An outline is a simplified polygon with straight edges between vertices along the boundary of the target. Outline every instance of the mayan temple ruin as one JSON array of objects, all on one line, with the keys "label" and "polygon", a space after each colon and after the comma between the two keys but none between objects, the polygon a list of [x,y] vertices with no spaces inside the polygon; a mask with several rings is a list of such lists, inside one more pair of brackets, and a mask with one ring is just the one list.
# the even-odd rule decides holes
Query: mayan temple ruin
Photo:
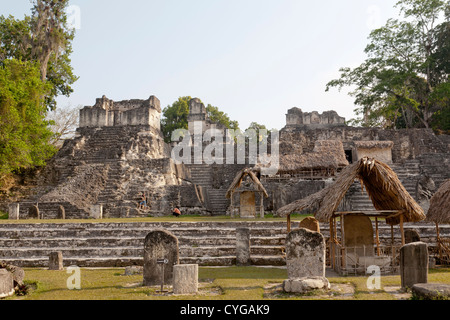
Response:
[{"label": "mayan temple ruin", "polygon": [[[268,132],[266,155],[254,157],[251,150],[255,135],[230,137],[230,131],[209,119],[205,107],[198,98],[189,102],[188,128],[180,133],[180,139],[168,144],[164,141],[160,128],[161,107],[159,99],[153,96],[146,100],[113,101],[103,96],[92,106],[87,106],[80,111],[79,127],[74,138],[67,141],[41,172],[32,196],[9,205],[9,218],[20,222],[2,228],[0,241],[5,247],[0,253],[3,260],[18,266],[47,267],[49,252],[63,252],[65,263],[82,267],[143,266],[143,241],[150,230],[165,229],[179,239],[179,263],[206,266],[229,266],[237,264],[268,266],[286,266],[286,235],[298,225],[289,221],[291,213],[317,215],[316,209],[311,203],[336,201],[332,212],[367,214],[395,214],[403,205],[400,200],[406,199],[413,204],[413,218],[423,219],[430,205],[430,198],[450,176],[449,137],[445,135],[437,136],[429,129],[389,130],[348,126],[336,112],[304,112],[298,108],[287,110],[285,127],[278,132]],[[354,256],[340,257],[341,250],[330,249],[338,231],[332,217],[313,223],[327,241],[327,265],[344,274],[361,271],[361,263],[371,262],[382,267],[385,273],[398,272],[398,252],[405,239],[405,231],[419,230],[421,239],[429,244],[434,256],[438,255],[435,228],[426,223],[420,224],[392,225],[356,220],[346,227],[347,244],[364,238],[373,254],[360,256],[354,266],[335,261],[353,261]],[[379,207],[362,188],[363,174],[367,159],[376,159],[389,167],[396,181],[376,185],[374,191],[390,194],[395,211],[380,211]],[[184,216],[227,217],[230,221],[183,222],[171,215],[176,206]],[[266,157],[277,159],[276,171],[267,171],[267,164],[260,161]],[[391,183],[400,185],[397,197],[385,188]],[[172,222],[153,222],[151,217],[165,217]],[[351,228],[366,234],[351,239]],[[444,225],[440,229],[441,236],[447,236],[450,228]],[[268,217],[288,217],[288,223],[282,219],[273,221],[264,218]],[[46,223],[52,219],[65,219],[68,223]],[[29,226],[26,221],[37,218],[40,223]],[[128,218],[143,218],[137,222],[122,222]],[[103,222],[108,218],[123,218],[119,221]],[[370,180],[365,187],[374,194]],[[218,140],[204,138],[215,133]],[[92,223],[78,222],[89,218]],[[375,174],[384,177],[385,170]],[[258,143],[265,139],[259,134]],[[237,251],[238,243],[245,244]],[[374,167],[379,171],[379,162]],[[256,144],[261,152],[262,145]]]},{"label": "mayan temple ruin", "polygon": [[[160,125],[161,108],[159,99],[153,96],[146,100],[131,100],[115,102],[103,96],[94,105],[83,108],[80,112],[79,126],[75,138],[67,141],[58,153],[48,164],[41,176],[34,196],[20,203],[20,217],[28,217],[31,207],[37,206],[43,219],[57,218],[62,206],[66,219],[88,218],[96,207],[101,206],[103,218],[171,215],[172,207],[179,206],[185,214],[230,215],[231,202],[226,196],[227,191],[238,173],[247,167],[256,167],[251,163],[237,163],[207,164],[203,162],[176,163],[170,154],[176,143],[166,144],[161,136]],[[279,166],[277,174],[267,175],[259,174],[260,181],[268,193],[268,199],[264,200],[264,212],[274,212],[288,203],[307,196],[322,189],[346,166],[364,157],[373,157],[391,165],[410,194],[426,206],[430,196],[424,189],[432,187],[434,192],[450,175],[449,139],[447,135],[437,136],[430,130],[424,129],[398,130],[387,130],[376,128],[359,128],[346,126],[344,119],[335,112],[304,112],[297,107],[287,111],[286,126],[279,131]],[[224,127],[209,120],[204,106],[199,99],[191,99],[190,104],[189,133],[199,130],[203,133],[210,129],[225,131]],[[348,210],[371,209],[369,198],[358,191],[358,184],[349,190],[343,205]],[[150,207],[144,210],[138,206],[142,193],[147,196]],[[202,143],[203,151],[208,144]]]}]

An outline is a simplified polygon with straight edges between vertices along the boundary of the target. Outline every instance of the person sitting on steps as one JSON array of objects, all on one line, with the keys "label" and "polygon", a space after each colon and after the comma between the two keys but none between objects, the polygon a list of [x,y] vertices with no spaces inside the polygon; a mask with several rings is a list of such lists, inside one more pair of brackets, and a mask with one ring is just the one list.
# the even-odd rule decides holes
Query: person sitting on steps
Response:
[{"label": "person sitting on steps", "polygon": [[173,210],[173,214],[175,217],[179,217],[181,214],[179,207],[178,206]]},{"label": "person sitting on steps", "polygon": [[147,196],[146,198],[145,193],[142,193],[141,198],[141,200],[138,206],[139,209],[146,209],[147,207]]}]

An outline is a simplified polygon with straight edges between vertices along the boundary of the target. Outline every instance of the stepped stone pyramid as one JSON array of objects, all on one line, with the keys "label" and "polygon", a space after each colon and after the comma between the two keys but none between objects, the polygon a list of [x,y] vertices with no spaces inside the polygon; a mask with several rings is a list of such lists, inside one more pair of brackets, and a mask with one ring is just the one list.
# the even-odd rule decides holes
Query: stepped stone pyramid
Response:
[{"label": "stepped stone pyramid", "polygon": [[[151,214],[156,215],[169,215],[173,207],[182,203],[192,210],[205,211],[204,206],[198,199],[195,185],[186,179],[189,173],[183,165],[176,165],[170,156],[170,147],[164,142],[160,129],[160,101],[153,96],[146,100],[130,100],[115,102],[104,97],[97,99],[95,106],[83,108],[80,112],[80,124],[75,138],[67,141],[57,154],[48,164],[41,177],[33,197],[20,203],[20,215],[27,218],[29,208],[36,204],[44,219],[57,218],[59,207],[64,206],[66,218],[86,218],[90,216],[91,206],[102,205],[104,217],[133,217]],[[137,209],[142,192],[148,197],[151,207],[145,210]]]}]

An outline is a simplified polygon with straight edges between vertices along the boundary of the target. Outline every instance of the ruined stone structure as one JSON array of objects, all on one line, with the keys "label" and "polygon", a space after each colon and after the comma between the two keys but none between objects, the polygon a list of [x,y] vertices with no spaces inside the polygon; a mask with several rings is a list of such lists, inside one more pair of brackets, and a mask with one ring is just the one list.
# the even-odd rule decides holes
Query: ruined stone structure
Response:
[{"label": "ruined stone structure", "polygon": [[148,100],[130,100],[115,102],[103,96],[102,98],[96,100],[96,104],[91,107],[86,107],[80,111],[80,116],[79,127],[82,128],[93,127],[134,126],[150,126],[158,130],[160,129],[160,112],[161,114],[160,102],[155,96],[151,96]]},{"label": "ruined stone structure", "polygon": [[[66,218],[90,218],[93,207],[101,208],[103,218],[114,217],[129,217],[170,214],[173,207],[182,204],[201,213],[204,207],[198,199],[195,185],[186,180],[187,171],[185,167],[174,163],[170,155],[170,148],[164,141],[160,131],[160,101],[154,95],[147,100],[134,100],[115,102],[104,97],[98,100],[93,107],[86,107],[80,111],[80,126],[74,139],[67,141],[57,154],[48,164],[43,173],[35,194],[32,198],[20,203],[20,217],[28,218],[28,208],[37,205],[43,219],[57,218],[61,205],[64,209]],[[150,207],[146,210],[137,209],[141,193],[146,195]]]},{"label": "ruined stone structure", "polygon": [[[169,145],[164,142],[160,129],[161,108],[159,100],[153,96],[146,100],[131,100],[115,102],[103,96],[92,106],[87,106],[80,111],[80,124],[75,138],[66,142],[57,155],[49,162],[42,175],[34,196],[20,203],[19,214],[21,219],[29,217],[30,208],[38,209],[40,219],[63,217],[68,218],[91,218],[92,208],[101,209],[102,218],[170,215],[174,206],[179,206],[183,214],[229,215],[231,202],[226,196],[227,191],[239,171],[254,166],[247,157],[244,163],[237,161],[236,145],[226,137],[226,128],[213,122],[208,118],[205,106],[196,98],[191,100],[188,121],[189,132],[192,136],[189,162],[180,164],[173,160],[173,152],[177,146],[177,141]],[[342,167],[365,156],[374,157],[389,164],[396,172],[409,193],[416,199],[419,179],[425,175],[432,180],[437,189],[450,175],[449,139],[445,136],[436,136],[431,130],[423,129],[401,130],[385,130],[378,128],[359,128],[346,126],[345,120],[334,111],[306,113],[297,108],[288,110],[285,127],[279,131],[279,152],[282,163],[289,163],[279,174],[258,176],[269,197],[264,202],[264,212],[273,211],[295,200],[305,197],[322,189],[333,180]],[[216,129],[224,135],[223,152],[214,151],[216,163],[210,164],[200,157],[210,145],[202,140],[194,141],[208,129]],[[366,195],[360,192],[360,187],[356,183],[342,203],[342,209],[353,210],[371,209],[372,205]],[[234,164],[224,161],[229,148],[234,151]],[[149,208],[137,208],[143,193],[147,198]],[[303,166],[297,171],[298,161],[303,161]]]},{"label": "ruined stone structure", "polygon": [[[262,177],[262,182],[269,194],[269,199],[265,201],[266,205],[265,211],[276,210],[287,204],[319,191],[332,181],[341,168],[330,163],[330,170],[326,170],[319,165],[314,165],[314,159],[324,159],[329,157],[330,150],[336,157],[340,156],[336,150],[330,149],[317,150],[317,143],[324,141],[329,142],[338,140],[349,163],[355,162],[366,156],[373,157],[388,164],[397,174],[402,183],[410,194],[416,199],[420,196],[417,191],[420,179],[425,176],[432,180],[436,186],[440,186],[450,175],[450,147],[448,135],[436,136],[431,129],[388,130],[379,128],[366,128],[345,126],[345,120],[333,113],[325,113],[321,116],[316,114],[314,121],[310,121],[300,109],[294,108],[288,111],[286,126],[280,130],[280,157],[283,163],[283,156],[287,159],[303,159],[301,156],[310,161],[305,161],[307,167],[302,171],[294,170],[290,172],[285,170],[272,177]],[[361,186],[356,182],[348,193],[341,206],[341,210],[374,210],[367,195],[361,192]]]},{"label": "ruined stone structure", "polygon": [[304,112],[299,108],[296,107],[289,110],[286,116],[286,123],[288,127],[300,127],[305,126],[317,128],[326,128],[338,126],[345,126],[345,118],[341,117],[334,111],[327,111],[321,114],[316,111],[310,113]]}]

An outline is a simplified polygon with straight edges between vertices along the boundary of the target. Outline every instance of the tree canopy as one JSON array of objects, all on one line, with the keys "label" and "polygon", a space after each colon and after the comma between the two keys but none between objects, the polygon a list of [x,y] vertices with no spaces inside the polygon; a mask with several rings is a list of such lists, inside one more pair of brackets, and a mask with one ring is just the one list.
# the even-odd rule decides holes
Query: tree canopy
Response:
[{"label": "tree canopy", "polygon": [[[172,104],[163,109],[161,123],[161,128],[164,138],[167,143],[171,142],[171,136],[174,131],[178,129],[188,129],[189,102],[193,98],[189,96],[185,96],[180,98]],[[235,130],[239,129],[239,125],[237,121],[231,120],[228,115],[217,107],[207,104],[206,110],[208,117],[212,122],[221,123],[227,128]]]},{"label": "tree canopy", "polygon": [[25,16],[23,20],[16,19],[12,16],[6,17],[0,15],[0,63],[8,59],[17,59],[23,61],[33,61],[39,63],[40,76],[42,81],[48,81],[51,85],[50,89],[45,96],[48,109],[56,109],[56,103],[55,99],[59,95],[69,96],[73,91],[72,86],[78,78],[74,75],[71,63],[70,56],[72,52],[72,42],[76,32],[68,27],[66,9],[69,3],[69,0],[33,0],[32,12],[31,16]]},{"label": "tree canopy", "polygon": [[70,64],[70,55],[72,51],[71,42],[74,37],[74,30],[70,30],[67,25],[66,10],[69,0],[33,0],[32,14],[19,20],[11,16],[7,17],[0,16],[0,188],[5,177],[14,172],[42,165],[55,153],[56,149],[51,143],[55,135],[50,128],[51,122],[46,120],[47,112],[56,108],[56,96],[61,95],[69,95],[74,90],[70,87],[77,79]]},{"label": "tree canopy", "polygon": [[450,130],[449,114],[450,110],[450,87],[449,83],[450,65],[450,2],[446,0],[401,0],[395,5],[403,16],[403,20],[395,19],[389,19],[386,25],[371,32],[369,38],[369,43],[364,50],[368,57],[360,66],[353,68],[340,68],[341,78],[330,81],[326,87],[327,92],[331,87],[352,87],[351,96],[355,97],[355,103],[358,107],[355,111],[360,117],[352,122],[365,126],[381,126],[387,128],[411,128],[420,127]]},{"label": "tree canopy", "polygon": [[54,133],[49,128],[49,124],[42,115],[46,113],[46,106],[42,98],[50,89],[49,85],[41,80],[38,63],[24,62],[14,59],[4,60],[0,70],[0,178],[15,170],[28,168],[43,165],[47,159],[54,154],[55,148],[48,143]]}]

